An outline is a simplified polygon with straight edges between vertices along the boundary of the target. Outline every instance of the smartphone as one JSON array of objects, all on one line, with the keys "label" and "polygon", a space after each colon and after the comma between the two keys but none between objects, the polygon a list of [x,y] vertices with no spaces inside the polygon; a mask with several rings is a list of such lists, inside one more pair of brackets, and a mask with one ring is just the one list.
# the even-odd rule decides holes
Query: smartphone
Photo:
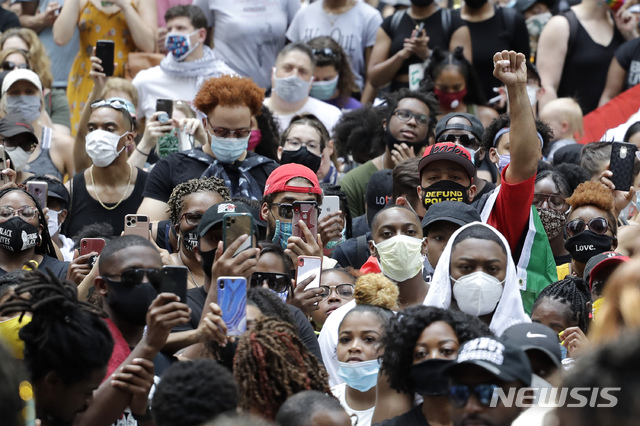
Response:
[{"label": "smartphone", "polygon": [[97,252],[99,255],[106,244],[106,240],[103,238],[82,238],[80,244],[80,256],[88,254],[92,252]]},{"label": "smartphone", "polygon": [[161,115],[158,117],[158,121],[164,124],[170,121],[172,117],[173,109],[173,100],[167,99],[158,98],[156,101],[156,112],[164,112],[168,115],[165,116]]},{"label": "smartphone", "polygon": [[245,234],[249,235],[249,237],[236,251],[233,256],[236,256],[243,251],[254,247],[253,224],[253,216],[248,213],[228,213],[223,216],[223,234],[224,250],[226,250],[236,239]]},{"label": "smartphone", "polygon": [[299,225],[299,221],[302,220],[306,225],[313,236],[317,235],[317,203],[314,201],[294,201],[293,204],[292,235],[294,236],[301,237],[306,243],[306,239],[303,234],[302,230]]},{"label": "smartphone", "polygon": [[96,44],[96,56],[102,61],[101,65],[106,76],[113,76],[114,72],[114,42],[110,40],[98,40]]},{"label": "smartphone", "polygon": [[148,239],[149,237],[150,224],[148,216],[145,215],[129,214],[125,216],[125,220],[124,235],[138,235]]},{"label": "smartphone", "polygon": [[321,205],[320,211],[320,215],[318,217],[318,222],[322,218],[336,211],[340,210],[340,198],[337,196],[325,196]]},{"label": "smartphone", "polygon": [[612,148],[609,169],[613,172],[613,176],[610,179],[615,186],[615,190],[628,191],[633,182],[633,168],[636,155],[635,155],[637,148],[634,144],[622,142],[612,142]]},{"label": "smartphone", "polygon": [[425,23],[423,22],[421,22],[417,29],[416,36],[414,38],[420,37],[421,34],[425,26]]},{"label": "smartphone", "polygon": [[160,288],[158,289],[158,293],[168,292],[169,293],[173,293],[179,296],[181,302],[186,304],[187,296],[187,290],[188,268],[184,266],[172,266],[166,265],[162,267],[162,278]]},{"label": "smartphone", "polygon": [[47,204],[48,184],[47,182],[39,181],[28,181],[27,184],[27,191],[33,195],[39,202],[42,209],[46,208]]},{"label": "smartphone", "polygon": [[222,318],[227,326],[227,335],[232,336],[238,336],[242,334],[246,331],[246,306],[247,284],[245,277],[219,277],[217,281],[217,290],[218,304],[222,311]]},{"label": "smartphone", "polygon": [[307,285],[305,289],[320,287],[320,280],[322,268],[322,258],[311,256],[299,256],[296,268],[296,286],[306,279],[311,275],[315,275],[315,278]]}]

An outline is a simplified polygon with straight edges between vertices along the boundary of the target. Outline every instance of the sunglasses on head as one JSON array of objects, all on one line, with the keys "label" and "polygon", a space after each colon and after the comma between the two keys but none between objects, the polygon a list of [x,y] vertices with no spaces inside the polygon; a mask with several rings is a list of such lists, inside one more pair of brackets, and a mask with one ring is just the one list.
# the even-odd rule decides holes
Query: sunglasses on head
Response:
[{"label": "sunglasses on head", "polygon": [[444,134],[438,138],[437,142],[445,142],[458,143],[465,147],[478,145],[479,143],[475,136],[463,134],[464,135]]},{"label": "sunglasses on head", "polygon": [[[154,287],[159,288],[161,283],[162,276],[161,269],[152,268],[152,269],[134,268],[122,272],[121,274],[103,275],[103,279],[109,282],[114,282],[121,283],[123,286],[132,288],[142,283],[145,276],[149,279],[148,280]],[[113,280],[114,277],[119,277],[120,279]]]},{"label": "sunglasses on head", "polygon": [[277,293],[282,293],[286,292],[289,288],[291,283],[289,275],[285,274],[275,273],[260,272],[256,272],[252,274],[250,284],[250,288],[262,287],[265,282],[268,284],[269,289]]},{"label": "sunglasses on head", "polygon": [[324,48],[322,49],[312,49],[312,54],[315,56],[320,56],[329,57],[333,58],[338,56],[338,54],[331,49],[329,48]]},{"label": "sunglasses on head", "polygon": [[610,227],[608,222],[606,218],[601,217],[597,217],[592,219],[587,222],[581,219],[576,219],[566,223],[565,228],[566,232],[570,238],[581,233],[587,229],[599,235],[604,235]]},{"label": "sunglasses on head", "polygon": [[486,407],[490,406],[495,390],[501,387],[495,384],[481,384],[473,387],[462,385],[452,385],[449,390],[449,396],[453,405],[460,408],[465,406],[472,393],[481,404]]}]

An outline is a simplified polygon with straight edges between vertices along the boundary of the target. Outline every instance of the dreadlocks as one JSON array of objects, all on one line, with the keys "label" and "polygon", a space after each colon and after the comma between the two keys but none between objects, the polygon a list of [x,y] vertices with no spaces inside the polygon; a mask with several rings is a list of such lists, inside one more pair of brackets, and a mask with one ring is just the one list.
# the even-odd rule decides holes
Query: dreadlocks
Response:
[{"label": "dreadlocks", "polygon": [[[25,343],[24,360],[32,381],[36,382],[53,370],[69,385],[90,377],[93,370],[106,367],[111,355],[114,343],[107,325],[101,318],[106,316],[103,311],[85,302],[78,301],[76,286],[67,281],[60,281],[48,268],[46,273],[39,270],[26,273],[14,293],[0,308],[0,315],[24,314],[29,311],[32,315],[32,321],[20,329],[19,336]],[[73,350],[73,348],[82,348],[82,350]]]},{"label": "dreadlocks", "polygon": [[169,209],[167,210],[170,214],[170,219],[172,224],[176,224],[180,219],[180,213],[183,207],[183,201],[185,196],[198,192],[207,192],[218,193],[223,199],[223,201],[230,201],[230,193],[229,188],[226,187],[222,179],[214,177],[209,178],[195,179],[191,179],[176,186],[173,190],[168,202]]},{"label": "dreadlocks", "polygon": [[317,390],[330,394],[327,371],[306,348],[299,338],[293,325],[271,317],[264,317],[256,321],[252,330],[240,337],[234,361],[234,372],[240,396],[240,407],[246,410],[251,408],[258,409],[266,419],[273,420],[280,406],[292,395],[305,390]]},{"label": "dreadlocks", "polygon": [[39,254],[44,254],[57,259],[57,255],[50,235],[48,229],[46,218],[40,205],[40,201],[30,193],[22,188],[18,187],[11,187],[0,191],[0,198],[12,191],[19,191],[27,195],[33,202],[38,212],[38,220],[39,224],[43,225],[43,229],[41,233],[41,243],[35,247],[35,252]]},{"label": "dreadlocks", "polygon": [[564,279],[551,284],[542,290],[532,308],[532,312],[546,298],[557,301],[563,304],[568,304],[572,317],[566,319],[571,322],[577,322],[579,328],[586,334],[588,330],[588,323],[589,313],[586,304],[592,300],[589,292],[587,283],[581,279],[576,277],[568,277]]}]

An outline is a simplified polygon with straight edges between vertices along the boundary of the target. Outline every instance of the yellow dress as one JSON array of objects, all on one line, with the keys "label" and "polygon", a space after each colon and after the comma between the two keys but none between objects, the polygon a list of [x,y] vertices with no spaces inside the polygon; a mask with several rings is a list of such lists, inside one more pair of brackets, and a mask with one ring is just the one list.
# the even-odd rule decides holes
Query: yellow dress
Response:
[{"label": "yellow dress", "polygon": [[69,77],[67,95],[70,106],[72,132],[75,136],[82,111],[93,87],[93,82],[89,75],[91,68],[90,58],[97,41],[102,40],[110,40],[114,42],[114,62],[118,64],[114,71],[114,77],[124,77],[124,65],[130,52],[135,51],[136,47],[125,19],[124,15],[119,9],[109,14],[99,9],[89,0],[80,15],[78,26],[80,37],[80,46],[78,54],[75,59]]}]

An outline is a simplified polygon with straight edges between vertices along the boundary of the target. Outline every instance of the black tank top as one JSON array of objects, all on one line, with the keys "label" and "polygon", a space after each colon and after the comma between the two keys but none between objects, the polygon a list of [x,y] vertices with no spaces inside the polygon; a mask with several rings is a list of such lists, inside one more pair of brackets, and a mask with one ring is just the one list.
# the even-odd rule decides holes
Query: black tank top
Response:
[{"label": "black tank top", "polygon": [[625,40],[623,36],[614,24],[614,36],[607,47],[594,42],[571,9],[562,14],[568,19],[570,26],[570,34],[575,34],[575,41],[570,37],[568,49],[560,82],[557,92],[558,97],[574,97],[581,107],[584,115],[596,109],[606,83],[609,66],[616,50]]},{"label": "black tank top", "polygon": [[[120,205],[113,210],[107,210],[102,207],[99,202],[90,196],[86,187],[86,183],[83,172],[76,174],[73,179],[72,184],[72,193],[71,210],[64,224],[65,228],[64,235],[72,237],[86,225],[103,222],[110,224],[112,226],[115,236],[119,236],[124,229],[124,217],[128,214],[135,214],[143,199],[142,193],[147,179],[148,174],[139,168],[133,191],[129,197],[122,201]],[[116,203],[105,203],[106,206],[111,207]]]}]

